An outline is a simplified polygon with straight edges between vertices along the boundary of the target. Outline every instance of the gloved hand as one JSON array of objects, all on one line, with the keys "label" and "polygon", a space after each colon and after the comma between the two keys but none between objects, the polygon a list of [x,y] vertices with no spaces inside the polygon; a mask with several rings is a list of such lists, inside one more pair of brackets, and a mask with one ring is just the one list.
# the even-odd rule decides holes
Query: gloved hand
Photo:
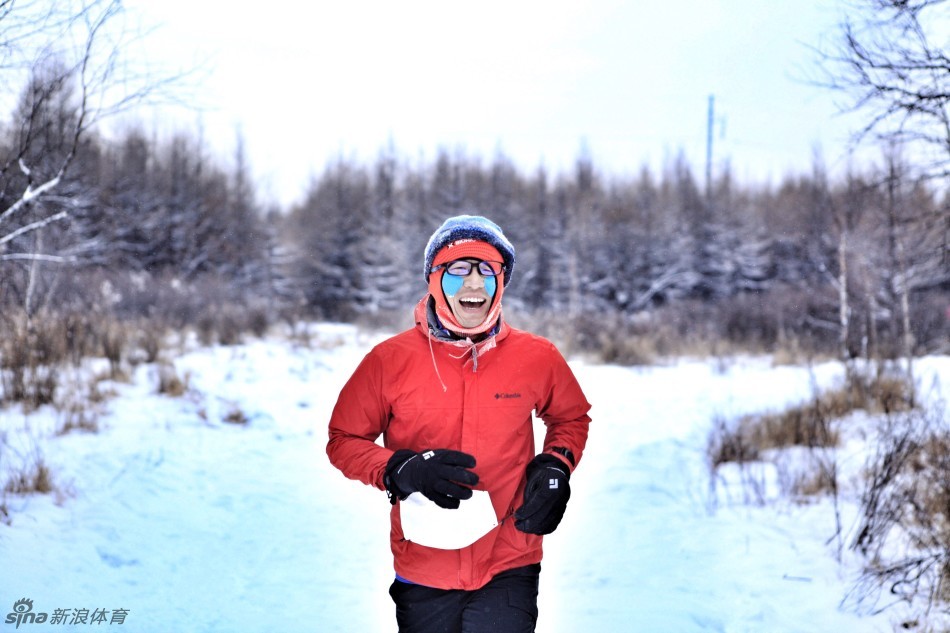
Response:
[{"label": "gloved hand", "polygon": [[418,453],[405,449],[395,452],[388,462],[383,481],[391,494],[391,500],[394,504],[397,498],[404,499],[414,492],[419,492],[443,508],[458,509],[461,500],[469,499],[473,495],[471,487],[478,483],[479,476],[470,470],[476,465],[475,457],[462,452],[445,449],[426,450]]},{"label": "gloved hand", "polygon": [[539,454],[529,463],[526,470],[527,480],[524,496],[524,503],[515,513],[515,527],[522,532],[540,535],[549,534],[555,530],[563,517],[570,494],[569,478],[571,473],[568,468],[560,459],[549,454]]}]

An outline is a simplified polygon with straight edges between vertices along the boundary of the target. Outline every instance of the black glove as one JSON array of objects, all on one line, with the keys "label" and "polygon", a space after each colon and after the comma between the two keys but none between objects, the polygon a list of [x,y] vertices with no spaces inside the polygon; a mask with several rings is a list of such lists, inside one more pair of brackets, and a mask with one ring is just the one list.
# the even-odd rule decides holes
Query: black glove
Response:
[{"label": "black glove", "polygon": [[518,530],[526,533],[542,535],[552,533],[561,521],[570,497],[569,470],[561,460],[549,454],[539,454],[529,463],[526,470],[527,481],[524,493],[524,503],[515,513],[515,525]]},{"label": "black glove", "polygon": [[458,509],[461,500],[470,499],[473,493],[470,487],[478,483],[479,476],[469,470],[477,464],[475,458],[469,454],[447,449],[426,450],[418,453],[404,449],[395,452],[388,462],[383,481],[391,495],[391,500],[394,504],[397,498],[404,499],[413,492],[419,492],[443,508]]}]

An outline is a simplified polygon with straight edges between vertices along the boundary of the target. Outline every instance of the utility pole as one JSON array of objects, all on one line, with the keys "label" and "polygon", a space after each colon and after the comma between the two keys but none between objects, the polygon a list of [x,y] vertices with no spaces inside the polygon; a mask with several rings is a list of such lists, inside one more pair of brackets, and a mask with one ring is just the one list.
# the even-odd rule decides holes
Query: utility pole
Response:
[{"label": "utility pole", "polygon": [[706,158],[705,189],[705,193],[707,205],[711,207],[712,201],[712,165],[713,143],[714,111],[714,95],[709,95],[708,100],[707,135]]}]

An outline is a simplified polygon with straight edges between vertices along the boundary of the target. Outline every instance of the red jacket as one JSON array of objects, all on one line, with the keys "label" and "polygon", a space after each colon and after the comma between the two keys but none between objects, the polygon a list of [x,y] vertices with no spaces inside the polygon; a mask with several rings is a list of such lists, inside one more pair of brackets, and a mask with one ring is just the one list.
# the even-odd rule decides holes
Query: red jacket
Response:
[{"label": "red jacket", "polygon": [[[580,461],[588,433],[590,405],[563,357],[548,340],[502,324],[492,343],[480,343],[474,358],[470,348],[429,338],[424,300],[416,307],[416,327],[384,341],[369,352],[341,391],[329,424],[328,457],[346,476],[384,490],[383,477],[387,462],[395,450],[454,449],[476,456],[477,490],[488,490],[500,525],[472,544],[460,550],[441,550],[415,544],[403,539],[398,503],[391,512],[391,543],[397,575],[430,587],[473,590],[481,587],[500,571],[541,561],[542,537],[516,531],[512,514],[522,503],[526,466],[535,454],[532,411],[547,427],[543,450],[564,446]],[[383,446],[374,442],[382,434]]]}]

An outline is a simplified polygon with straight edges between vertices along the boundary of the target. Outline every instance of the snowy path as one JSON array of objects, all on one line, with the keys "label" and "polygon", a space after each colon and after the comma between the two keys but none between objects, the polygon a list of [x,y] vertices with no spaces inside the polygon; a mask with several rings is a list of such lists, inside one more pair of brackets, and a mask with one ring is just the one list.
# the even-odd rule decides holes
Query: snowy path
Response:
[{"label": "snowy path", "polygon": [[[50,441],[44,452],[59,481],[74,488],[75,494],[58,507],[51,496],[7,499],[14,512],[11,526],[0,525],[0,615],[22,596],[34,600],[34,612],[82,608],[129,609],[122,631],[256,631],[372,633],[394,630],[391,603],[386,592],[392,576],[388,542],[388,504],[383,494],[343,478],[325,460],[325,424],[340,387],[368,347],[369,341],[355,342],[352,330],[341,329],[325,334],[325,349],[305,350],[260,342],[233,349],[201,350],[175,362],[180,374],[189,371],[194,392],[182,400],[159,396],[146,370],[112,402],[105,429],[96,435],[73,434]],[[563,526],[546,541],[539,633],[578,631],[833,633],[890,630],[885,619],[861,619],[836,609],[848,583],[825,541],[833,524],[824,505],[779,510],[738,505],[710,512],[703,444],[713,416],[773,407],[811,394],[807,371],[791,368],[771,369],[762,361],[752,359],[717,372],[712,364],[696,362],[642,370],[574,365],[594,407],[589,449],[572,482],[574,492]],[[237,407],[251,420],[243,427],[220,421]],[[7,430],[25,421],[0,417]],[[827,380],[835,369],[823,366],[818,380]]]},{"label": "snowy path", "polygon": [[[569,519],[547,548],[548,567],[558,567],[558,577],[547,577],[545,631],[744,632],[818,633],[890,630],[836,609],[847,587],[830,549],[823,544],[834,528],[828,508],[799,508],[791,515],[739,504],[712,510],[703,450],[713,417],[772,408],[811,394],[808,373],[800,369],[770,369],[759,361],[731,367],[721,375],[707,362],[638,371],[611,367],[588,367],[579,370],[593,402],[600,403],[583,469],[577,473]],[[817,374],[827,380],[834,368],[824,367]]]}]

